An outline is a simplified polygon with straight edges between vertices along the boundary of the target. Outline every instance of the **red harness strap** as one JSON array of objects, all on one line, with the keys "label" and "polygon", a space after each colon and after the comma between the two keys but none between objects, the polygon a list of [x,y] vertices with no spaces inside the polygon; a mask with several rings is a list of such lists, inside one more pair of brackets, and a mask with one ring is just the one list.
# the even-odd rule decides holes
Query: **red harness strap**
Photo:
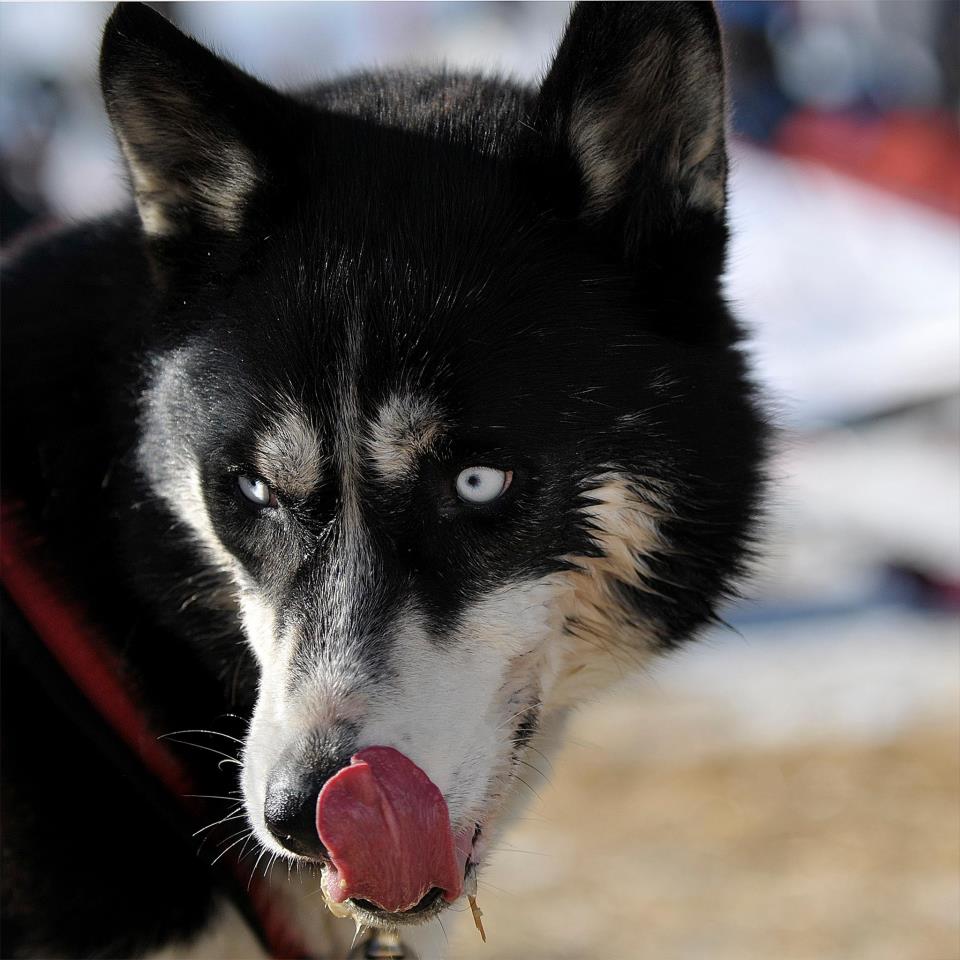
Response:
[{"label": "red harness strap", "polygon": [[[58,589],[54,580],[44,567],[42,539],[28,530],[16,503],[0,503],[0,581],[34,632],[65,673],[112,730],[181,804],[189,807],[187,795],[193,791],[190,776],[179,760],[161,742],[134,698],[122,664],[89,621],[81,605]],[[240,864],[233,863],[242,890],[246,889],[254,913],[258,917],[271,957],[292,960],[308,955],[294,934],[266,885],[257,877],[240,877]]]}]

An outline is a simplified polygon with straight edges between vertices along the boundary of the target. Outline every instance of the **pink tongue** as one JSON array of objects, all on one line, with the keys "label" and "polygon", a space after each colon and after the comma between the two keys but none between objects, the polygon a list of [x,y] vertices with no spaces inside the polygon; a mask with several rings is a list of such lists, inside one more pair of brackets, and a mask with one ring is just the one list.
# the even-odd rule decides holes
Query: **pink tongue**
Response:
[{"label": "pink tongue", "polygon": [[325,883],[327,894],[336,903],[350,898],[365,899],[392,913],[408,910],[415,906],[434,886],[441,889],[446,900],[455,901],[462,891],[465,856],[457,859],[447,807],[441,793],[423,771],[399,751],[388,747],[369,747],[352,756],[350,764],[327,781],[317,798],[317,835],[328,851],[336,872],[330,871]]}]

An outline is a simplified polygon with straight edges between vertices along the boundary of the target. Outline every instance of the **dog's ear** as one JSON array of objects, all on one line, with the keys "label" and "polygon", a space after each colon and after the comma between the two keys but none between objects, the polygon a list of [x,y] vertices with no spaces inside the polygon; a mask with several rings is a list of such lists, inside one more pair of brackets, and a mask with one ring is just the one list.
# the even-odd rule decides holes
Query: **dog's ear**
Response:
[{"label": "dog's ear", "polygon": [[534,125],[549,150],[560,155],[573,175],[571,211],[588,223],[604,230],[630,256],[644,242],[660,241],[690,229],[724,233],[727,162],[725,144],[726,111],[721,36],[715,12],[711,3],[673,2],[616,3],[588,2],[577,4],[537,100]]},{"label": "dog's ear", "polygon": [[282,97],[207,50],[144,4],[120,2],[106,24],[101,50],[100,77],[105,103],[129,169],[138,209],[147,235],[164,239],[202,231],[230,234],[240,230],[248,201],[264,175],[264,160],[257,144],[264,134],[253,125],[271,114],[272,101]]}]

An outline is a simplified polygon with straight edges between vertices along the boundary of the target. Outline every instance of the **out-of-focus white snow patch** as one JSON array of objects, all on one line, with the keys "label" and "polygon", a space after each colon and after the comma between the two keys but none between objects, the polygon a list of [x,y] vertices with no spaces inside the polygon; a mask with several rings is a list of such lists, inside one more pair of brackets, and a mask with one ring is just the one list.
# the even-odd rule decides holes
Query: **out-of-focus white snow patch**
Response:
[{"label": "out-of-focus white snow patch", "polygon": [[873,410],[947,394],[960,388],[960,227],[956,220],[809,163],[790,160],[741,145],[734,145],[730,194],[731,243],[727,289],[737,312],[750,326],[758,373],[782,402],[787,419],[804,424],[862,415]]},{"label": "out-of-focus white snow patch", "polygon": [[743,637],[720,632],[665,659],[643,675],[626,681],[612,698],[592,705],[583,727],[589,731],[589,748],[621,756],[626,761],[689,762],[706,755],[747,747],[774,748],[813,742],[881,742],[915,726],[947,724],[960,731],[960,622],[956,618],[878,611],[845,618],[802,622],[774,629],[752,629]]}]

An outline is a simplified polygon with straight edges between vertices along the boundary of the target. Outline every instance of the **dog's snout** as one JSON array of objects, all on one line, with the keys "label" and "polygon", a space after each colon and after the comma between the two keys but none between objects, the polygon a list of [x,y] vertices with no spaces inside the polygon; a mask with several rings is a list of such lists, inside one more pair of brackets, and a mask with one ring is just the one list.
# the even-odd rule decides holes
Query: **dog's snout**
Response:
[{"label": "dog's snout", "polygon": [[287,750],[270,773],[267,783],[264,806],[265,823],[272,836],[287,849],[298,855],[318,859],[325,857],[327,852],[318,836],[316,820],[317,798],[326,781],[350,762],[349,755],[335,754],[318,748],[314,742],[304,748]]}]

